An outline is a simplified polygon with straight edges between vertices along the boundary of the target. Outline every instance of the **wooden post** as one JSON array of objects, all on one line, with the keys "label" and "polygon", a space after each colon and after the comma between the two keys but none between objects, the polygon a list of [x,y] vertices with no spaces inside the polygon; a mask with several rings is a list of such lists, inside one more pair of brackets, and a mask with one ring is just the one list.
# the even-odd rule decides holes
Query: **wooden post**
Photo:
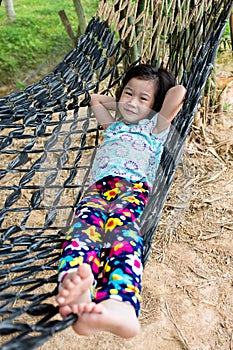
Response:
[{"label": "wooden post", "polygon": [[70,38],[74,45],[75,46],[76,46],[77,40],[75,36],[69,21],[64,10],[60,10],[58,13],[65,28]]},{"label": "wooden post", "polygon": [[7,17],[10,23],[14,22],[16,20],[16,16],[14,8],[13,0],[5,0],[5,4]]}]

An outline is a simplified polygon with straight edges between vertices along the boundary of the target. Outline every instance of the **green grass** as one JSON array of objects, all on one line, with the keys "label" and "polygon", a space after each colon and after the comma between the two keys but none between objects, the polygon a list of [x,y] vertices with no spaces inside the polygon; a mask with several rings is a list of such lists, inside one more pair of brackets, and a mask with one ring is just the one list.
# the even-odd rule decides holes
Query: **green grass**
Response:
[{"label": "green grass", "polygon": [[[16,14],[16,21],[13,23],[9,23],[6,17],[4,2],[0,8],[0,41],[1,45],[0,56],[0,85],[15,85],[28,76],[41,65],[50,57],[52,62],[47,64],[56,65],[73,46],[66,32],[57,11],[64,9],[72,25],[75,36],[77,32],[78,21],[72,1],[56,0],[37,2],[39,1],[25,0],[23,1],[14,1],[14,6]],[[95,13],[98,5],[98,1],[90,1],[86,0],[82,2],[86,16],[87,22]]]}]

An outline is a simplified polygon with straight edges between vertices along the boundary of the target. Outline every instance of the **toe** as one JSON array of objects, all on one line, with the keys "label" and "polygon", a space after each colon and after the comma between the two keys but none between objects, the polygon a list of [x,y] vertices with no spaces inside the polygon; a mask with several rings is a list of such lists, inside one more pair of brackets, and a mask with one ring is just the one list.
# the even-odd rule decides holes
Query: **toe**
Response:
[{"label": "toe", "polygon": [[89,265],[85,263],[81,265],[80,264],[78,271],[78,275],[83,279],[85,279],[90,276],[92,272],[91,273],[91,269]]},{"label": "toe", "polygon": [[70,294],[70,291],[66,288],[61,288],[59,292],[59,295],[65,298],[66,297]]},{"label": "toe", "polygon": [[85,304],[83,312],[90,313],[92,312],[95,305],[94,303],[87,303],[89,304]]},{"label": "toe", "polygon": [[72,314],[72,310],[70,306],[66,305],[61,307],[60,307],[59,311],[62,316],[64,317],[70,314],[71,312]]},{"label": "toe", "polygon": [[65,302],[65,298],[61,296],[57,296],[56,300],[59,305],[63,305]]},{"label": "toe", "polygon": [[99,304],[95,304],[93,311],[94,312],[100,314],[102,314],[104,310],[103,309],[103,305]]},{"label": "toe", "polygon": [[68,296],[70,292],[71,291],[73,290],[76,284],[72,282],[74,281],[70,279],[69,282],[68,280],[64,289],[66,292],[65,291],[66,295],[64,296]]},{"label": "toe", "polygon": [[86,303],[79,303],[77,306],[76,304],[77,308],[77,312],[78,314],[82,314],[84,311]]},{"label": "toe", "polygon": [[77,314],[79,314],[79,305],[78,304],[75,304],[71,305],[71,307],[72,313]]}]

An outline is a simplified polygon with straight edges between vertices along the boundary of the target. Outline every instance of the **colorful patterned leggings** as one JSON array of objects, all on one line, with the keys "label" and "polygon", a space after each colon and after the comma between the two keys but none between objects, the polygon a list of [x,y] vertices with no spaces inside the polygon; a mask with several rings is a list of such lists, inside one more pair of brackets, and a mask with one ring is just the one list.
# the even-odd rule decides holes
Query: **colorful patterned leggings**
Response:
[{"label": "colorful patterned leggings", "polygon": [[66,275],[72,271],[77,270],[78,266],[83,263],[88,263],[92,270],[94,277],[94,284],[92,290],[92,299],[97,303],[110,298],[127,302],[134,306],[137,315],[139,315],[140,307],[141,277],[142,279],[142,265],[143,239],[140,232],[140,218],[148,199],[149,189],[146,183],[140,182],[131,182],[119,177],[108,176],[91,185],[87,191],[84,198],[79,204],[77,208],[75,217],[71,227],[67,233],[66,238],[62,246],[62,251],[59,266],[59,282],[62,282]]}]

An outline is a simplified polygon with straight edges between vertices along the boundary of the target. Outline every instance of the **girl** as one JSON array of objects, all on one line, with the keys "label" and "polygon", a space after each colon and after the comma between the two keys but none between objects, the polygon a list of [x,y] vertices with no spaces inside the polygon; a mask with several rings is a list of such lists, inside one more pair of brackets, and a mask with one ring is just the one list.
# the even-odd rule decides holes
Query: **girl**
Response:
[{"label": "girl", "polygon": [[[175,80],[172,74],[161,68],[157,69],[151,65],[141,64],[130,68],[124,78],[118,100],[108,96],[95,94],[91,95],[90,105],[97,120],[105,129],[103,142],[98,150],[92,167],[90,185],[83,199],[78,205],[75,218],[63,244],[61,257],[59,265],[59,292],[57,298],[61,315],[66,316],[71,313],[78,314],[78,319],[73,326],[75,332],[81,335],[90,335],[103,330],[125,338],[134,337],[139,331],[140,294],[141,290],[143,238],[140,232],[140,219],[153,184],[170,124],[182,106],[186,91],[184,87],[180,85],[175,86]],[[116,110],[116,119],[111,115],[110,110]]]}]

